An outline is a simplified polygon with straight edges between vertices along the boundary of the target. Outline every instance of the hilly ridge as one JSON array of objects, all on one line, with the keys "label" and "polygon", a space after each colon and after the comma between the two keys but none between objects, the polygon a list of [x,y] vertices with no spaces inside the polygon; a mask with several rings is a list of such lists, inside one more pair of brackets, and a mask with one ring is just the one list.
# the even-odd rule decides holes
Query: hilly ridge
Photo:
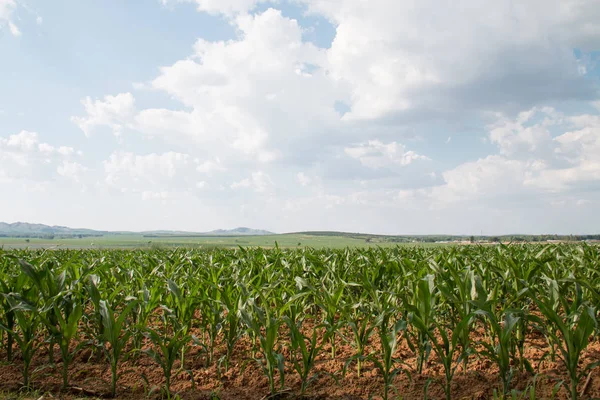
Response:
[{"label": "hilly ridge", "polygon": [[123,234],[138,234],[149,237],[160,237],[167,236],[171,237],[178,236],[215,236],[272,235],[275,233],[264,230],[241,227],[228,230],[224,229],[220,229],[207,232],[195,232],[179,231],[161,230],[137,232],[111,231],[107,231],[87,229],[71,228],[63,226],[50,226],[50,225],[21,222],[10,223],[0,222],[0,236],[29,237],[40,237],[57,236],[61,237],[94,236],[116,235]]}]

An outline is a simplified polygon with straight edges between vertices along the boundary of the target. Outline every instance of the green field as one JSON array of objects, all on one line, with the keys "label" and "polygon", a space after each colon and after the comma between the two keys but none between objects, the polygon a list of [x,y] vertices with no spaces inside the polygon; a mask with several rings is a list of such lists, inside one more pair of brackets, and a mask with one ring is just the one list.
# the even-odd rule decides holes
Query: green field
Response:
[{"label": "green field", "polygon": [[82,392],[95,398],[143,399],[213,399],[234,400],[351,398],[356,399],[399,399],[591,399],[600,397],[598,378],[600,283],[600,246],[581,244],[522,244],[479,246],[406,246],[367,248],[206,248],[92,249],[84,250],[0,249],[0,389],[0,393],[32,392],[68,400],[76,400]]},{"label": "green field", "polygon": [[76,249],[99,248],[135,248],[158,247],[247,247],[275,247],[275,243],[284,248],[297,247],[330,248],[360,247],[406,245],[414,245],[414,243],[399,243],[387,241],[382,239],[356,238],[348,236],[311,235],[305,234],[288,234],[257,236],[173,236],[149,237],[138,234],[129,235],[123,234],[115,234],[96,237],[44,239],[38,238],[0,238],[0,247],[11,248],[37,248],[60,247]]}]

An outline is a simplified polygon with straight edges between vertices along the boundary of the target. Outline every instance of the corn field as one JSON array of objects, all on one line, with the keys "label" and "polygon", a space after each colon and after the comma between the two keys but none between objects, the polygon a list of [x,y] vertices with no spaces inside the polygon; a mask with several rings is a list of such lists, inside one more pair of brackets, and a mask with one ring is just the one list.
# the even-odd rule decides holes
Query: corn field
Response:
[{"label": "corn field", "polygon": [[600,302],[600,247],[583,244],[413,247],[332,250],[239,248],[235,249],[69,250],[0,250],[0,325],[1,341],[0,390],[34,390],[76,395],[129,398],[283,398],[322,397],[446,399],[465,398],[525,399],[544,398],[571,399],[600,397],[600,376],[595,364],[600,360],[597,319]]}]

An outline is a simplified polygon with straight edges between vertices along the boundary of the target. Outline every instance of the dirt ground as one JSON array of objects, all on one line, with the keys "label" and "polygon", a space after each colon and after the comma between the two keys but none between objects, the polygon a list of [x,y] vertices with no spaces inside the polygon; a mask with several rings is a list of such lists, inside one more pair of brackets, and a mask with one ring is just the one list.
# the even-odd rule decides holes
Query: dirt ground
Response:
[{"label": "dirt ground", "polygon": [[[250,357],[251,342],[243,337],[236,345],[229,370],[218,373],[216,362],[206,368],[204,354],[199,347],[191,347],[187,353],[185,369],[192,372],[194,385],[189,373],[183,372],[172,378],[172,391],[184,399],[207,399],[256,400],[267,398],[269,393],[268,381],[259,366]],[[85,349],[78,353],[69,373],[72,389],[61,393],[61,361],[57,347],[55,353],[55,367],[49,366],[47,345],[38,350],[32,368],[34,389],[45,398],[77,399],[108,397],[110,388],[110,370],[105,359],[97,360],[90,350]],[[345,377],[341,376],[345,363],[354,353],[354,347],[338,339],[336,358],[331,360],[330,349],[327,344],[317,359],[316,372],[320,375],[310,385],[304,399],[359,399],[382,398],[383,382],[381,374],[372,363],[365,361],[361,376],[357,376],[355,363],[349,365]],[[396,376],[394,398],[411,399],[444,399],[444,394],[441,384],[444,376],[442,367],[432,352],[421,375],[416,373],[416,357],[403,339],[396,356],[405,363],[405,369],[411,374],[402,373]],[[526,356],[538,374],[516,372],[511,386],[521,391],[535,384],[537,399],[549,399],[556,384],[568,378],[558,358],[554,364],[544,355],[548,349],[544,337],[532,333],[526,341]],[[121,399],[161,398],[160,388],[164,382],[162,371],[148,356],[141,355],[121,363],[117,397]],[[500,386],[497,369],[492,362],[474,355],[470,357],[466,373],[459,367],[453,380],[452,399],[491,399]],[[16,398],[22,381],[20,370],[23,364],[16,349],[14,364],[1,363],[0,368],[0,398]],[[286,363],[285,387],[283,391],[273,398],[299,398],[300,380],[290,363]],[[583,378],[579,389],[587,399],[600,398],[600,367]],[[600,360],[600,342],[592,342],[580,363],[581,367]],[[377,339],[374,335],[365,354],[378,349]],[[218,346],[215,356],[215,361],[225,354],[225,346]],[[567,399],[567,391],[562,387],[555,398]],[[0,360],[6,360],[6,354],[0,351]],[[173,371],[180,369],[178,360]],[[290,355],[284,350],[287,361]]]}]

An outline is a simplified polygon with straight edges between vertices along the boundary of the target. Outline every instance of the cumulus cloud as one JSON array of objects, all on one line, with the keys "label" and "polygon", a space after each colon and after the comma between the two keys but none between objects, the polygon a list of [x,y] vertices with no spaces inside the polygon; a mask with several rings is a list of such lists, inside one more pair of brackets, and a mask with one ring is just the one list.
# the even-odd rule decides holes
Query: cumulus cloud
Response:
[{"label": "cumulus cloud", "polygon": [[302,172],[298,172],[296,176],[297,181],[303,186],[308,186],[312,181],[313,180]]},{"label": "cumulus cloud", "polygon": [[427,156],[422,156],[411,150],[407,150],[405,146],[397,142],[393,142],[385,144],[378,140],[372,140],[365,143],[362,143],[352,147],[346,147],[344,150],[347,155],[360,161],[360,163],[369,168],[377,169],[396,165],[403,166],[408,165],[417,160],[428,160]]},{"label": "cumulus cloud", "polygon": [[[295,0],[305,5],[308,12],[327,18],[335,28],[335,36],[329,48],[318,47],[304,38],[308,27],[278,11],[279,3],[254,0],[163,0],[163,4],[195,3],[199,11],[223,17],[236,30],[234,39],[219,41],[197,40],[187,57],[162,65],[153,79],[135,85],[139,102],[129,92],[97,99],[83,98],[84,113],[72,120],[88,136],[103,130],[120,137],[133,130],[142,134],[156,154],[115,151],[104,163],[104,184],[149,200],[173,201],[175,192],[193,193],[206,202],[216,198],[232,207],[244,203],[245,216],[265,209],[265,198],[280,220],[302,224],[315,208],[330,210],[317,219],[324,220],[378,224],[386,227],[390,210],[426,210],[419,215],[428,219],[431,209],[451,210],[452,218],[439,213],[437,218],[460,223],[462,209],[482,209],[480,217],[487,218],[504,204],[514,205],[515,215],[497,213],[494,221],[515,220],[526,204],[555,204],[576,205],[578,200],[586,200],[577,209],[585,210],[589,200],[595,205],[600,180],[597,106],[597,82],[593,64],[585,60],[587,52],[600,49],[599,0],[534,0],[523,4],[500,0],[491,4],[469,0],[452,3],[378,0]],[[144,97],[154,90],[172,101],[156,104]],[[420,214],[396,212],[407,220]]]},{"label": "cumulus cloud", "polygon": [[161,154],[154,153],[145,155],[138,155],[128,152],[116,152],[110,155],[109,159],[104,161],[104,170],[106,174],[105,180],[109,185],[125,187],[129,184],[133,185],[140,184],[145,184],[151,186],[178,178],[186,171],[193,168],[193,161],[189,155],[175,152],[169,152]]},{"label": "cumulus cloud", "polygon": [[219,158],[218,157],[213,160],[208,160],[198,164],[196,168],[197,171],[204,174],[213,174],[211,173],[226,171],[226,169],[221,163]]},{"label": "cumulus cloud", "polygon": [[206,12],[212,14],[220,14],[231,17],[237,14],[243,14],[253,9],[260,3],[264,3],[271,0],[161,0],[164,5],[179,2],[196,3],[198,11]]},{"label": "cumulus cloud", "polygon": [[114,191],[124,193],[133,193],[140,196],[145,200],[158,199],[166,200],[175,197],[175,193],[187,195],[206,188],[209,184],[210,179],[214,174],[226,171],[221,166],[218,159],[204,161],[185,153],[173,152],[142,154],[137,154],[129,152],[115,151],[103,163],[103,184]]},{"label": "cumulus cloud", "polygon": [[[499,154],[490,155],[475,161],[465,162],[442,173],[443,181],[441,185],[415,190],[401,190],[400,197],[404,199],[410,198],[430,201],[435,206],[480,199],[499,201],[518,198],[542,198],[549,193],[561,193],[569,195],[597,189],[600,178],[600,116],[586,114],[567,116],[548,108],[539,110],[534,108],[520,113],[513,120],[502,115],[490,128],[490,140],[497,145]],[[557,135],[552,135],[550,127],[562,131]]]},{"label": "cumulus cloud", "polygon": [[586,1],[572,0],[532,1],[517,5],[509,1],[497,1],[492,4],[470,1],[440,3],[432,0],[419,2],[376,0],[368,2],[353,0],[334,2],[327,0],[301,0],[314,13],[327,16],[337,27],[336,35],[328,55],[332,75],[348,83],[352,87],[351,110],[345,118],[372,118],[422,109],[427,110],[430,118],[433,112],[454,112],[465,109],[524,108],[547,99],[589,98],[594,92],[581,76],[573,48],[592,50],[600,48],[600,33],[597,28],[600,4],[597,0]]},{"label": "cumulus cloud", "polygon": [[78,174],[84,171],[83,167],[72,159],[78,157],[82,154],[69,146],[55,146],[41,141],[37,132],[23,131],[6,137],[0,137],[0,181],[7,183],[18,181],[50,181],[56,177],[54,173],[65,177],[74,178],[74,165],[79,167]]},{"label": "cumulus cloud", "polygon": [[57,166],[57,173],[62,176],[66,178],[70,179],[76,182],[80,182],[80,178],[82,173],[87,172],[88,168],[79,163],[73,161],[63,160],[61,165]]},{"label": "cumulus cloud", "polygon": [[135,99],[131,93],[121,93],[114,96],[108,95],[101,99],[92,100],[89,96],[81,101],[85,109],[87,115],[82,117],[72,117],[71,120],[84,132],[86,136],[91,136],[98,128],[105,127],[110,128],[113,134],[117,137],[121,135],[124,127],[129,123],[135,112]]},{"label": "cumulus cloud", "polygon": [[253,190],[258,193],[265,193],[273,188],[274,184],[270,176],[262,171],[255,171],[257,172],[252,172],[251,177],[243,179],[237,182],[232,183],[230,186],[232,189],[236,189],[249,188]]},{"label": "cumulus cloud", "polygon": [[339,116],[334,108],[341,91],[328,75],[326,51],[302,40],[302,29],[296,20],[284,17],[279,10],[270,9],[255,15],[238,15],[231,21],[240,32],[237,40],[212,42],[199,39],[194,46],[194,53],[186,59],[160,69],[160,74],[148,84],[152,88],[166,93],[187,108],[181,109],[149,108],[135,111],[135,102],[131,94],[125,93],[96,100],[87,98],[82,101],[87,115],[72,119],[88,136],[98,127],[107,127],[117,136],[129,128],[171,143],[189,142],[202,151],[203,155],[216,154],[224,164],[244,160],[268,163],[297,154],[298,145],[305,146],[340,123]]}]

